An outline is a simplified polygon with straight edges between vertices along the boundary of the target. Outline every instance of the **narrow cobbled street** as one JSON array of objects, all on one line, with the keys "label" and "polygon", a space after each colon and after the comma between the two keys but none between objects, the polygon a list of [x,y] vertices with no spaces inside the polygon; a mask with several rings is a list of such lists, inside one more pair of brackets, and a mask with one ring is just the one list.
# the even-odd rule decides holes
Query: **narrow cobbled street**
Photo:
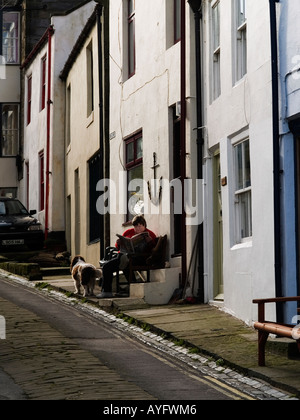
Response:
[{"label": "narrow cobbled street", "polygon": [[248,399],[247,395],[227,387],[223,387],[175,360],[166,354],[162,354],[134,340],[111,325],[82,312],[78,308],[66,305],[34,289],[27,288],[1,278],[0,285],[0,311],[6,322],[6,339],[0,341],[0,368],[14,383],[11,397],[7,388],[1,399],[62,400],[159,400],[186,401],[241,399]]}]

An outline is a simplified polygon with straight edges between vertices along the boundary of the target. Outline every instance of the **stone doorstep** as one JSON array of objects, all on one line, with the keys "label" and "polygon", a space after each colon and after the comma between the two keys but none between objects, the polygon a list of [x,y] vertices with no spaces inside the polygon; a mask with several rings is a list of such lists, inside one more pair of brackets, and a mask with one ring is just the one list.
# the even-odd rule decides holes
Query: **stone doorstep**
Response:
[{"label": "stone doorstep", "polygon": [[180,268],[168,268],[164,269],[160,269],[151,271],[151,279],[150,283],[134,283],[130,285],[130,297],[133,298],[144,299],[147,304],[152,305],[163,305],[168,304],[175,290],[179,287],[179,280]]}]

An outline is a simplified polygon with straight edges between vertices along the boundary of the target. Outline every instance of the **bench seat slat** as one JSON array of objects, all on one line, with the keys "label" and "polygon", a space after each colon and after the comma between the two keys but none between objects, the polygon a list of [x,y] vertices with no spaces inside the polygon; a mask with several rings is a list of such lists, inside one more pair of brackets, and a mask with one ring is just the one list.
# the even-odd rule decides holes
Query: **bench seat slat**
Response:
[{"label": "bench seat slat", "polygon": [[[254,325],[255,329],[264,331],[269,333],[278,335],[289,338],[293,338],[293,332],[294,326],[290,326],[284,325],[268,322],[263,323],[259,322],[255,322]],[[300,333],[298,329],[297,334],[300,340]],[[295,330],[294,333],[295,335]]]}]

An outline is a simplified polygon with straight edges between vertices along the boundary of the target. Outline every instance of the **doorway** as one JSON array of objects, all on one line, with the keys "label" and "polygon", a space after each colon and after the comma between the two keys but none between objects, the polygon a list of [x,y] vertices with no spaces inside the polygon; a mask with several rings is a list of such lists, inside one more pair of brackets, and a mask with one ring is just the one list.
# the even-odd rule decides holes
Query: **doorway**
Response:
[{"label": "doorway", "polygon": [[213,229],[214,233],[213,238],[213,245],[214,263],[213,267],[214,277],[214,300],[224,300],[223,273],[223,229],[222,206],[221,183],[221,172],[220,155],[219,151],[214,153],[213,162]]},{"label": "doorway", "polygon": [[79,173],[79,169],[76,169],[75,172],[74,182],[75,192],[74,190],[75,196],[75,224],[74,228],[75,246],[75,255],[79,255],[80,253],[81,238],[80,231],[81,227],[80,222],[80,184]]}]

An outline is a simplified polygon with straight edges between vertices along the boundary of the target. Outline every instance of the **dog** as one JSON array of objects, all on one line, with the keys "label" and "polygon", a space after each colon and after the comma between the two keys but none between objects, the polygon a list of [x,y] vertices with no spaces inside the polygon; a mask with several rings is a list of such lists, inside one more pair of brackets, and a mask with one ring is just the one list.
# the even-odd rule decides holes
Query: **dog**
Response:
[{"label": "dog", "polygon": [[82,285],[84,290],[83,297],[90,296],[94,295],[94,291],[96,280],[102,277],[102,269],[97,269],[94,265],[86,263],[84,257],[78,255],[73,258],[71,262],[70,269],[74,283],[75,289],[75,294],[80,294],[81,286]]}]

